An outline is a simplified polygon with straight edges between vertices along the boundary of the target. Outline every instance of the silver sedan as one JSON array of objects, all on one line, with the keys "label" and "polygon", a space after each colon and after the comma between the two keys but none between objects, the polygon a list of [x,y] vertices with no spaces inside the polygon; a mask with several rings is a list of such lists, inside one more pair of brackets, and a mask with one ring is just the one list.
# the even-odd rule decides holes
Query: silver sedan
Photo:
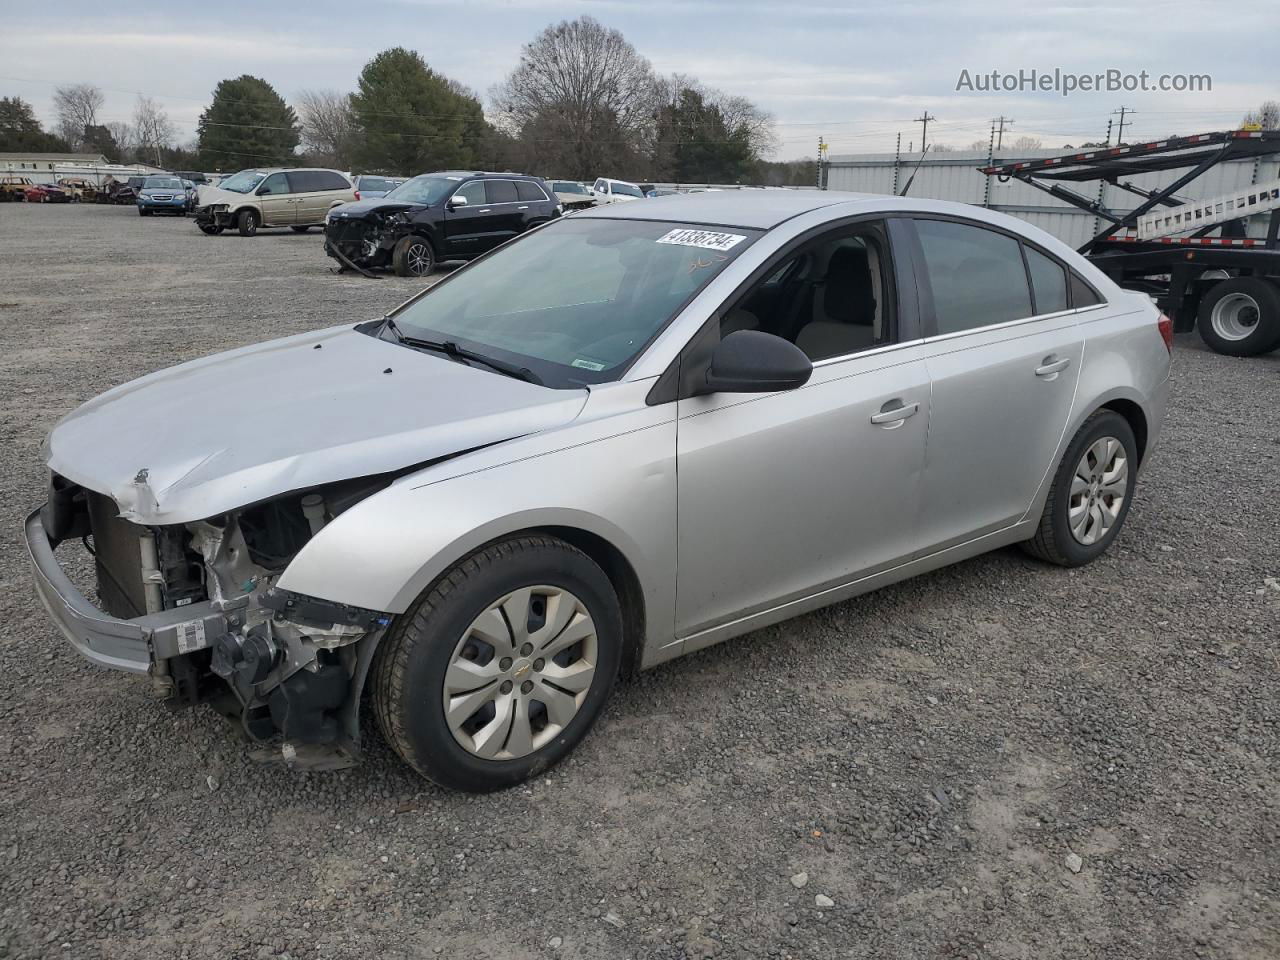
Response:
[{"label": "silver sedan", "polygon": [[[1010,543],[1063,567],[1093,561],[1117,538],[1164,419],[1172,328],[1147,297],[1120,289],[1066,246],[1023,222],[986,210],[942,202],[822,192],[707,193],[608,206],[538,228],[459,270],[381,319],[287,338],[194,361],[115,388],[65,417],[47,440],[50,496],[25,524],[37,590],[53,619],[77,651],[98,664],[149,676],[159,695],[181,704],[214,703],[252,736],[280,744],[289,763],[339,767],[358,759],[360,695],[367,685],[383,733],[406,763],[442,785],[481,792],[521,782],[567,755],[596,720],[618,676]],[[85,599],[60,567],[57,548],[91,537],[98,576],[97,605]]]}]

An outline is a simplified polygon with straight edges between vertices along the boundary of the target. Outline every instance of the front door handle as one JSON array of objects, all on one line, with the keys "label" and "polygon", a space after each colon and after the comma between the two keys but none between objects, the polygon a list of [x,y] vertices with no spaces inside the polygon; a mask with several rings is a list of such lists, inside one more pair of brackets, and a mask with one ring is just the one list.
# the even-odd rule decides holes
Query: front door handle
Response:
[{"label": "front door handle", "polygon": [[1070,358],[1064,358],[1058,359],[1051,355],[1044,358],[1041,365],[1035,369],[1035,376],[1050,379],[1055,378],[1057,374],[1066,369],[1070,363]]},{"label": "front door handle", "polygon": [[918,412],[920,406],[918,402],[905,403],[900,399],[895,399],[885,403],[877,414],[871,416],[870,420],[872,424],[892,429],[901,425],[904,421]]}]

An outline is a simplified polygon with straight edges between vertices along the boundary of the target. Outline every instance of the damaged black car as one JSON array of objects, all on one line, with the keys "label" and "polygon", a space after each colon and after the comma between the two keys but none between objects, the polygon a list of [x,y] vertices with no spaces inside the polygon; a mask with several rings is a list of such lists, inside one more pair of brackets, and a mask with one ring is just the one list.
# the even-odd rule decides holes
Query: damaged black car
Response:
[{"label": "damaged black car", "polygon": [[563,214],[562,206],[540,178],[521,174],[460,172],[453,171],[420,175],[380,198],[344,204],[331,211],[325,222],[325,251],[343,267],[370,275],[374,270],[391,269],[401,276],[423,277],[431,273],[440,261],[474,259],[513,237]]}]

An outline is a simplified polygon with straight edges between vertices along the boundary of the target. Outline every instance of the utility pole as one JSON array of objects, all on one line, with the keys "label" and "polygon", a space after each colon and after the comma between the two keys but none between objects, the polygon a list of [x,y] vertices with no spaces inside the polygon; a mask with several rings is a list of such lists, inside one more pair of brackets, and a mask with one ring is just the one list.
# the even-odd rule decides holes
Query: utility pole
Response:
[{"label": "utility pole", "polygon": [[922,152],[927,150],[927,127],[928,123],[938,118],[929,115],[927,110],[924,110],[921,118],[915,118],[912,122],[922,122]]},{"label": "utility pole", "polygon": [[1000,150],[1002,145],[1002,137],[1006,125],[1010,126],[1015,122],[1012,118],[1000,117],[992,119],[995,139],[995,150]]},{"label": "utility pole", "polygon": [[1125,118],[1126,114],[1131,115],[1136,113],[1137,111],[1122,105],[1118,110],[1113,110],[1112,114],[1119,114],[1119,120],[1117,124],[1117,145],[1123,144],[1123,130],[1126,125],[1133,125],[1130,123],[1126,124]]},{"label": "utility pole", "polygon": [[896,139],[894,168],[893,181],[893,195],[897,196],[899,182],[901,155],[901,133],[898,131]]},{"label": "utility pole", "polygon": [[1110,142],[1113,125],[1114,121],[1109,118],[1108,122],[1106,140],[1106,145],[1110,147]]},{"label": "utility pole", "polygon": [[818,189],[826,189],[823,166],[828,146],[823,136],[818,137],[818,145],[816,181],[816,185]]}]

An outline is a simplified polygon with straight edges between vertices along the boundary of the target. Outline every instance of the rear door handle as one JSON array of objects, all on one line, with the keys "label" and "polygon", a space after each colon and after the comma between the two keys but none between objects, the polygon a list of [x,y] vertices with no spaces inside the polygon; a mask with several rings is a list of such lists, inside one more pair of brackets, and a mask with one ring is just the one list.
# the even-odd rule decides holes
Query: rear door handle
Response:
[{"label": "rear door handle", "polygon": [[1046,378],[1052,378],[1069,366],[1070,362],[1069,358],[1056,359],[1051,355],[1044,358],[1041,365],[1034,370],[1037,377]]},{"label": "rear door handle", "polygon": [[529,209],[527,205],[521,205],[523,206],[518,206],[518,210],[525,210]]},{"label": "rear door handle", "polygon": [[894,399],[884,404],[879,413],[872,415],[869,421],[873,424],[891,429],[901,425],[904,421],[917,413],[920,406],[918,402],[905,403],[900,399]]}]

